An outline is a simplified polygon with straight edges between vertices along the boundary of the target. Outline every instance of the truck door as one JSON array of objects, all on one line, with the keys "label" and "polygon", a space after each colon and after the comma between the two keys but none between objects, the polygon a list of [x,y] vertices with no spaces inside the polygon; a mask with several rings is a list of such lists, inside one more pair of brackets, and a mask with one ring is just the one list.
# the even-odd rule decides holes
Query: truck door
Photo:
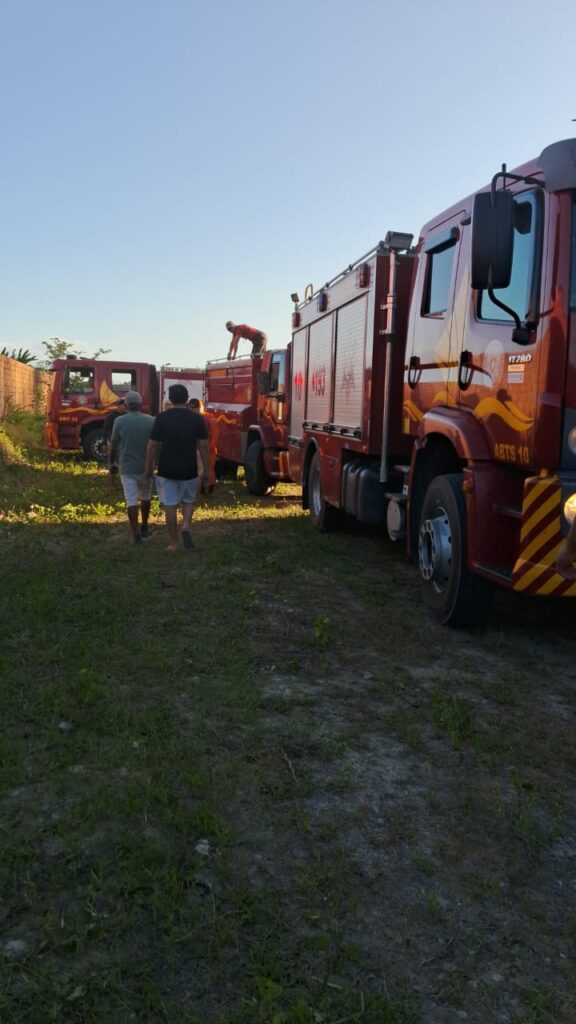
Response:
[{"label": "truck door", "polygon": [[272,354],[270,369],[270,389],[268,407],[268,416],[272,424],[283,424],[285,419],[286,375],[286,352],[276,352]]},{"label": "truck door", "polygon": [[427,410],[438,405],[457,404],[453,394],[456,364],[453,336],[461,303],[455,291],[461,242],[461,222],[467,213],[463,209],[424,234],[409,320],[404,410],[404,433],[417,434],[419,421]]},{"label": "truck door", "polygon": [[[489,445],[497,461],[511,462],[521,467],[534,464],[533,456],[534,424],[536,419],[541,328],[537,331],[536,344],[521,346],[512,342],[513,320],[508,313],[495,305],[485,291],[469,293],[469,266],[462,267],[462,285],[468,293],[466,327],[461,336],[458,353],[457,391],[460,407],[471,411],[477,420],[483,424]],[[514,198],[515,220],[512,274],[509,286],[494,293],[499,300],[519,314],[521,319],[530,319],[540,302],[540,270],[542,262],[542,249],[544,198],[540,191],[519,192]]]}]

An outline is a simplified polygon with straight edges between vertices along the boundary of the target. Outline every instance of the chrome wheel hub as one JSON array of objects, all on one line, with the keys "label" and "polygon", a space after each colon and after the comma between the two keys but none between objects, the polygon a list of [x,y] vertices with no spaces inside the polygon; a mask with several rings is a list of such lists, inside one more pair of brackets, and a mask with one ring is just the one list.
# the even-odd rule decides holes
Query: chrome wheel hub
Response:
[{"label": "chrome wheel hub", "polygon": [[439,508],[436,515],[425,520],[421,526],[419,538],[419,565],[422,578],[427,582],[431,582],[439,591],[443,591],[449,581],[452,561],[452,535],[448,517],[444,509]]}]

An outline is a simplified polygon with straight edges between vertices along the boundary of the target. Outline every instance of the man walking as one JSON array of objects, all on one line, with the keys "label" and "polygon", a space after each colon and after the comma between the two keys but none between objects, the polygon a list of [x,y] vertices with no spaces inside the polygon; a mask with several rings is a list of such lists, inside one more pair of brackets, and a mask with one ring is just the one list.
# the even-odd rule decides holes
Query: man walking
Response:
[{"label": "man walking", "polygon": [[[128,518],[132,532],[132,543],[137,545],[150,535],[148,524],[151,500],[152,481],[145,476],[145,467],[147,446],[150,433],[154,421],[152,416],[141,413],[142,399],[138,392],[128,392],[124,400],[125,414],[117,417],[114,421],[110,443],[109,458],[110,475],[114,476],[119,471],[126,503]],[[141,516],[141,528],[139,524],[139,505]]]},{"label": "man walking", "polygon": [[189,398],[187,388],[180,383],[169,386],[168,397],[172,406],[156,416],[148,443],[146,459],[146,474],[150,480],[157,465],[156,484],[159,498],[164,509],[166,525],[170,541],[167,551],[174,552],[178,550],[178,535],[177,512],[179,504],[182,509],[182,542],[185,549],[193,546],[190,531],[190,527],[197,489],[197,445],[204,469],[203,485],[208,485],[207,469],[209,465],[208,432],[203,416],[186,408]]}]

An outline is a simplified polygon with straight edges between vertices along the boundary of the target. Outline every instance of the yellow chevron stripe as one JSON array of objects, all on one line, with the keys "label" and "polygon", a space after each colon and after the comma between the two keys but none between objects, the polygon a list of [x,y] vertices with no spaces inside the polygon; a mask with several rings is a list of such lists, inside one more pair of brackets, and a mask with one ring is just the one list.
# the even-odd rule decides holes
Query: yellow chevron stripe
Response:
[{"label": "yellow chevron stripe", "polygon": [[523,515],[527,513],[529,509],[537,499],[541,497],[546,491],[550,489],[550,480],[545,480],[541,481],[539,480],[532,486],[530,490],[525,490],[523,502]]},{"label": "yellow chevron stripe", "polygon": [[[556,551],[552,548],[551,551],[544,555],[541,561],[532,565],[531,569],[519,580],[513,583],[513,590],[523,591],[528,588],[533,581],[534,581],[551,566],[556,556]],[[531,564],[531,560],[525,557],[523,552],[523,556],[518,559],[514,568],[513,577],[526,565]]]},{"label": "yellow chevron stripe", "polygon": [[523,541],[536,525],[543,519],[556,507],[560,508],[560,492],[557,489],[548,499],[538,506],[530,518],[523,523],[521,530],[521,541]]},{"label": "yellow chevron stripe", "polygon": [[[533,581],[545,571],[548,566],[538,563],[531,568],[520,580],[513,582],[513,590],[518,591],[523,591],[527,589]],[[514,575],[527,563],[524,559],[519,559],[514,569]]]},{"label": "yellow chevron stripe", "polygon": [[[555,573],[553,577],[539,588],[536,593],[541,596],[548,596],[554,592],[565,580],[559,574]],[[562,596],[567,597],[576,596],[576,581],[566,590]]]},{"label": "yellow chevron stripe", "polygon": [[523,557],[529,561],[533,561],[532,556],[535,554],[552,539],[555,535],[560,533],[558,521],[553,521],[543,532],[539,533],[527,547],[523,551]]}]

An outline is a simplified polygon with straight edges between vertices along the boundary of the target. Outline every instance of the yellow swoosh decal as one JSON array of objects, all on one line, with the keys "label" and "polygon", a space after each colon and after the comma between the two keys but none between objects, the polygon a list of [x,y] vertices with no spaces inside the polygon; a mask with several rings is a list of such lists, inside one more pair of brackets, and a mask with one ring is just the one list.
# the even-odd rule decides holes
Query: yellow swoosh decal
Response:
[{"label": "yellow swoosh decal", "polygon": [[494,415],[501,419],[512,429],[519,432],[523,432],[533,424],[533,419],[528,417],[511,402],[505,404],[494,398],[485,398],[472,410],[476,418],[480,420],[489,416]]},{"label": "yellow swoosh decal", "polygon": [[419,408],[410,400],[405,400],[403,404],[403,408],[409,416],[413,421],[418,422],[423,419],[423,414]]},{"label": "yellow swoosh decal", "polygon": [[436,394],[433,399],[432,404],[445,404],[453,407],[457,407],[457,403],[452,393],[448,389],[444,389]]}]

